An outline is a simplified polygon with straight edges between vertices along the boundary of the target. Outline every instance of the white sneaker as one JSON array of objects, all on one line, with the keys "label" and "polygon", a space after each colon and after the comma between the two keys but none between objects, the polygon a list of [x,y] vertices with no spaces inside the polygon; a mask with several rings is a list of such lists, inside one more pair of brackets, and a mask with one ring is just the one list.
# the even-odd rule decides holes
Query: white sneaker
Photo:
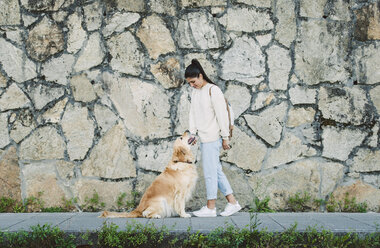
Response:
[{"label": "white sneaker", "polygon": [[194,211],[193,214],[197,217],[214,217],[218,216],[216,214],[216,208],[212,209],[210,209],[206,206],[203,207],[199,210],[198,211]]},{"label": "white sneaker", "polygon": [[235,204],[227,203],[227,204],[223,212],[220,213],[221,216],[229,216],[241,210],[242,209],[238,202]]}]

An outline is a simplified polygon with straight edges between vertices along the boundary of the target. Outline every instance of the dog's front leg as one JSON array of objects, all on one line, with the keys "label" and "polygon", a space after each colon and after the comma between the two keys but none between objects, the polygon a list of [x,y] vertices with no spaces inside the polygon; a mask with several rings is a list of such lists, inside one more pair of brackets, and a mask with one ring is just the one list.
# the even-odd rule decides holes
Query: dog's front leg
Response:
[{"label": "dog's front leg", "polygon": [[175,197],[174,208],[177,213],[183,218],[187,218],[191,217],[191,215],[186,213],[185,210],[185,198],[184,194],[177,193]]}]

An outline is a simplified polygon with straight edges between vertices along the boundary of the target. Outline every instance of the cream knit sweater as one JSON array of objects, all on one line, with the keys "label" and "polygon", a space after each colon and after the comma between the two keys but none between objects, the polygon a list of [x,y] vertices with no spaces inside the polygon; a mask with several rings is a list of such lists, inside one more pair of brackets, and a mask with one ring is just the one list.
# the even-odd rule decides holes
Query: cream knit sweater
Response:
[{"label": "cream knit sweater", "polygon": [[[194,135],[198,134],[202,143],[217,141],[221,135],[223,139],[228,139],[229,133],[229,126],[228,113],[226,108],[226,104],[224,96],[221,90],[218,86],[208,83],[199,89],[194,88],[192,92],[190,109],[189,116],[189,130],[193,136]],[[211,86],[211,96],[208,94]]]}]

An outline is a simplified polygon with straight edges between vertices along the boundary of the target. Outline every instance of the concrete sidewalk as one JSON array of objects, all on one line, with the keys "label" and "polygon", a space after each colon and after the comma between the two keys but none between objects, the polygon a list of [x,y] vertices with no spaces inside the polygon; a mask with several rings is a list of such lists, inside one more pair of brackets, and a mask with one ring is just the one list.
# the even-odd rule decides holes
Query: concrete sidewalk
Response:
[{"label": "concrete sidewalk", "polygon": [[[146,225],[152,223],[158,228],[165,226],[173,233],[183,233],[187,232],[190,226],[192,232],[199,231],[203,233],[208,233],[219,227],[225,227],[230,224],[239,228],[245,228],[249,226],[250,221],[250,217],[249,213],[241,212],[229,217],[203,218],[191,217],[193,218],[179,218],[149,219],[142,218],[130,219],[117,218],[115,219],[109,219],[97,218],[100,213],[83,213],[78,212],[74,213],[22,213],[18,214],[10,213],[6,213],[0,214],[0,230],[13,232],[23,230],[28,231],[33,226],[47,224],[58,227],[65,232],[77,234],[88,232],[95,232],[101,229],[104,222],[109,223],[114,223],[119,226],[119,230],[124,230],[127,223],[133,223],[133,221]],[[297,231],[304,231],[309,227],[313,227],[319,230],[329,230],[337,234],[352,232],[360,234],[367,234],[375,232],[380,232],[380,213],[259,213],[258,216],[259,229],[271,232],[282,232],[297,223]]]}]

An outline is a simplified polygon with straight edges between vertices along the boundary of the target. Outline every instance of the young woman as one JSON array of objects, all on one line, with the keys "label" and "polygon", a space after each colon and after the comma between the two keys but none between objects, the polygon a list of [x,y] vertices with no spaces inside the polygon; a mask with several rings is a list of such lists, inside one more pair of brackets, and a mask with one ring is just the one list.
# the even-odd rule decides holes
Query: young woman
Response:
[{"label": "young woman", "polygon": [[[234,197],[232,189],[223,171],[219,157],[221,146],[225,150],[230,149],[229,142],[229,119],[224,96],[220,88],[216,85],[208,78],[199,62],[194,58],[191,64],[185,69],[185,77],[187,82],[194,88],[192,93],[189,117],[189,128],[190,132],[194,137],[198,134],[201,144],[202,163],[207,193],[207,205],[192,213],[198,217],[216,217],[216,211],[215,204],[217,197],[218,187],[226,198],[228,202],[224,211],[220,213],[223,216],[229,216],[239,211],[241,207]],[[196,144],[195,138],[191,144]]]}]

